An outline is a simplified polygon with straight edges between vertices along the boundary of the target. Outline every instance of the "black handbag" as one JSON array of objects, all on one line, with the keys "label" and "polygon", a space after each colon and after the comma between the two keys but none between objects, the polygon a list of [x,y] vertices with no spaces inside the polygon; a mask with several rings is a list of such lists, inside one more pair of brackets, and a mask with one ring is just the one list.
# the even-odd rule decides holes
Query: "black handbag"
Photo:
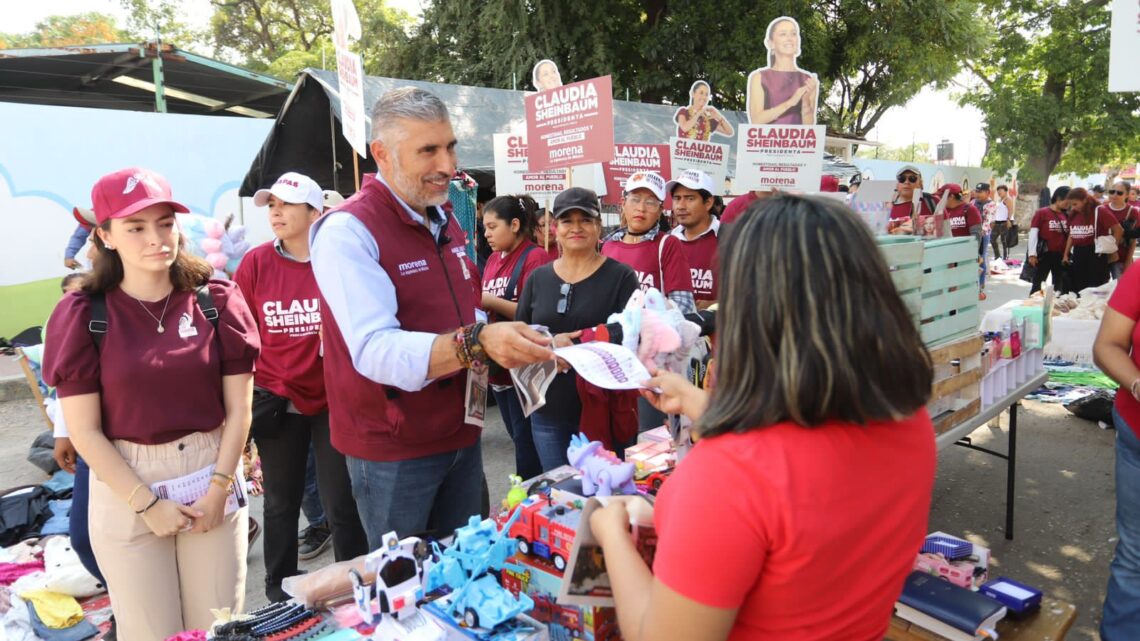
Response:
[{"label": "black handbag", "polygon": [[1023,266],[1019,278],[1026,282],[1031,283],[1035,282],[1037,271],[1037,267],[1033,265],[1027,259],[1023,262]]},{"label": "black handbag", "polygon": [[1005,247],[1008,248],[1016,247],[1019,241],[1018,237],[1019,229],[1017,224],[1011,222],[1008,227],[1005,233]]},{"label": "black handbag", "polygon": [[255,388],[253,393],[252,410],[252,424],[257,424],[263,421],[274,420],[285,412],[288,405],[288,399],[274,394],[264,389]]}]

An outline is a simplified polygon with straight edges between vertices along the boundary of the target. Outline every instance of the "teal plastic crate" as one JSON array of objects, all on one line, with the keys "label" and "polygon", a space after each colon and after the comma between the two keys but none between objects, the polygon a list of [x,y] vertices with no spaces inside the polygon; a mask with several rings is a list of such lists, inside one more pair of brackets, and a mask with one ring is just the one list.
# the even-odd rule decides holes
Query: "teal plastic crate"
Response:
[{"label": "teal plastic crate", "polygon": [[920,319],[922,299],[924,244],[919,238],[908,236],[879,236],[876,240],[891,272],[892,279],[901,297],[917,323]]},{"label": "teal plastic crate", "polygon": [[978,263],[978,242],[973,236],[926,241],[923,255],[923,281],[921,290],[920,333],[927,346],[936,346],[977,332],[980,321]]}]

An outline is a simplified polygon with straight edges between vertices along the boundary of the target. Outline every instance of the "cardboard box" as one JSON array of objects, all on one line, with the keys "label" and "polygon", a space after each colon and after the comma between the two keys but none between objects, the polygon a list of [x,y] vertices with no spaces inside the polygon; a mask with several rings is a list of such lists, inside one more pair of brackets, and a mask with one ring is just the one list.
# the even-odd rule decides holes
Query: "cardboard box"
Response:
[{"label": "cardboard box", "polygon": [[586,641],[616,641],[621,639],[618,629],[616,613],[613,608],[561,606],[556,602],[563,576],[527,558],[517,556],[512,560],[520,566],[514,569],[508,568],[502,571],[502,585],[513,593],[524,592],[535,601],[535,608],[527,615],[549,626],[550,641],[568,641],[579,639]]}]

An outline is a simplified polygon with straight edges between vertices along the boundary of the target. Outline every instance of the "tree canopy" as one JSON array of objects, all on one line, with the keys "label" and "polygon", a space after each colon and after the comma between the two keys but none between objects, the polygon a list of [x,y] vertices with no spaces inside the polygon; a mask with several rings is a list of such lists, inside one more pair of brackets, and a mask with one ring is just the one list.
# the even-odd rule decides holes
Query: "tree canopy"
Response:
[{"label": "tree canopy", "polygon": [[979,80],[978,89],[963,96],[962,103],[976,105],[985,116],[985,133],[988,140],[987,165],[1001,172],[1019,166],[1019,180],[1032,191],[1043,185],[1054,171],[1097,172],[1101,166],[1134,154],[1140,146],[1140,95],[1107,92],[1110,11],[1108,0],[1067,1],[1063,0],[986,0],[995,18],[992,43],[966,65]]},{"label": "tree canopy", "polygon": [[50,16],[37,23],[31,32],[23,34],[12,34],[0,33],[0,49],[17,48],[37,48],[121,42],[130,38],[119,29],[114,18],[109,15],[96,12],[88,12],[69,16]]}]

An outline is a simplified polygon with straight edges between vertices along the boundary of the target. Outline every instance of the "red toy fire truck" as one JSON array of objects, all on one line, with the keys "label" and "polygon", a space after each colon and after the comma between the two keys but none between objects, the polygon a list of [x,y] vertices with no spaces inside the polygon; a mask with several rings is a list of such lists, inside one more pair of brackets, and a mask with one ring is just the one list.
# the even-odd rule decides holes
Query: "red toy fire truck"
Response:
[{"label": "red toy fire truck", "polygon": [[531,496],[514,508],[523,512],[507,533],[517,541],[518,549],[521,554],[544,559],[554,565],[558,572],[564,571],[580,519],[580,510],[561,505],[553,505],[543,496]]}]

